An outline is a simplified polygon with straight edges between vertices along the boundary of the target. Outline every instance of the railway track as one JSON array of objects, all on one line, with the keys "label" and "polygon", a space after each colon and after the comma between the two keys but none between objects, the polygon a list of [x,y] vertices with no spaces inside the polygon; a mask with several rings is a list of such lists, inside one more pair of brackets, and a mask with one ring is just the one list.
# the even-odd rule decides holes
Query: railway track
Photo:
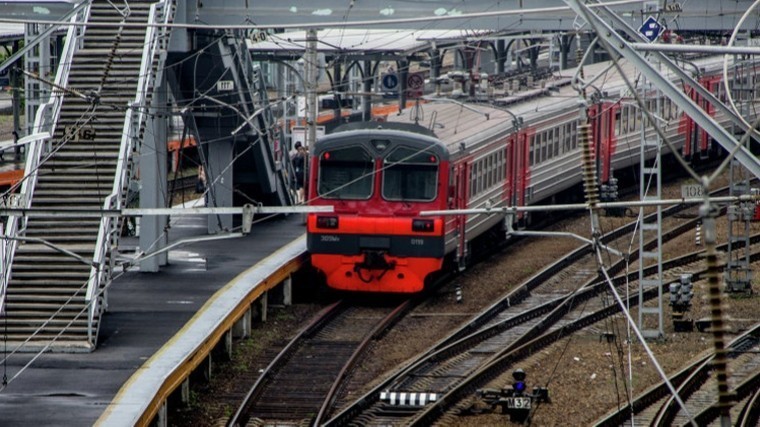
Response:
[{"label": "railway track", "polygon": [[[651,388],[634,399],[632,403],[609,414],[594,425],[597,427],[628,425],[646,425],[658,426],[673,425],[687,425],[692,419],[697,425],[704,426],[714,423],[720,415],[715,378],[711,374],[713,353],[695,361],[673,375],[669,379],[686,405],[686,412],[678,406],[663,382]],[[730,389],[735,392],[737,404],[731,409],[731,419],[737,422],[733,425],[756,426],[760,417],[760,407],[756,407],[760,393],[760,325],[756,325],[748,331],[735,338],[727,347],[728,367],[731,373],[729,380]],[[630,418],[635,413],[634,420]]]},{"label": "railway track", "polygon": [[[422,426],[439,422],[441,417],[452,416],[466,408],[459,403],[493,379],[502,374],[509,368],[565,337],[589,327],[602,320],[620,312],[619,306],[615,304],[600,307],[579,303],[559,306],[541,321],[551,325],[543,325],[544,332],[532,334],[535,338],[521,338],[519,342],[501,350],[492,357],[489,362],[468,375],[445,393],[440,393],[438,399],[415,414],[411,419],[404,422],[405,425]],[[742,398],[754,392],[760,384],[760,358],[756,351],[752,351],[750,357],[745,357],[735,363],[740,371],[749,373],[736,375],[734,380]],[[706,425],[717,416],[717,398],[710,394],[716,387],[712,384],[704,387],[706,391],[700,399],[694,399],[691,413],[698,413],[697,425]],[[695,268],[701,261],[703,250],[687,254],[664,263],[663,268],[667,270],[676,270],[688,267]],[[609,285],[603,282],[587,286],[568,300],[586,300],[604,291]],[[664,422],[652,425],[684,425],[689,419],[685,417],[678,419],[676,413],[663,415]],[[613,281],[616,286],[637,279],[638,273],[632,273],[617,277]],[[656,287],[643,292],[645,301],[656,298],[658,294]],[[639,306],[638,294],[623,301],[630,307]],[[692,270],[695,280],[699,280],[707,272],[704,270]],[[751,255],[752,262],[760,260],[760,251]],[[753,236],[751,245],[756,246],[760,241],[760,236]],[[650,268],[645,274],[654,274],[654,268]],[[662,289],[667,289],[669,282],[665,281]],[[725,244],[718,249],[725,250]],[[700,382],[696,387],[704,385]],[[747,348],[747,341],[743,348]]]},{"label": "railway track", "polygon": [[[466,326],[452,334],[414,362],[390,377],[329,421],[327,425],[394,425],[410,423],[422,425],[435,421],[429,414],[443,412],[442,406],[459,399],[446,394],[453,390],[481,366],[488,366],[536,340],[548,346],[552,341],[546,341],[547,335],[559,339],[570,331],[585,326],[617,312],[614,307],[595,307],[603,304],[589,304],[593,297],[606,290],[608,285],[600,282],[594,259],[590,261],[590,247],[581,247],[562,260],[548,267],[485,311]],[[435,409],[419,415],[420,405],[399,407],[386,399],[401,393],[421,393],[442,397],[426,407]],[[700,261],[699,253],[695,253],[667,263],[664,268],[677,269],[681,266]],[[695,220],[674,226],[663,238],[667,241],[693,228]],[[608,234],[603,240],[609,242],[622,237],[631,230],[630,226],[625,226]],[[616,279],[617,286],[637,278],[637,272]],[[618,261],[610,269],[611,275],[621,271],[626,263]],[[575,293],[559,284],[573,282],[575,290],[583,282],[582,290]],[[683,208],[675,207],[666,212],[670,217],[680,212]],[[656,290],[647,294],[650,299],[657,295]],[[592,311],[596,314],[583,317],[584,312]],[[653,267],[644,274],[652,274]]]},{"label": "railway track", "polygon": [[[409,308],[398,307],[390,320],[380,321],[381,313],[354,313],[358,308],[348,308],[339,303],[303,331],[270,365],[251,389],[229,425],[320,425],[332,411],[332,407],[342,387],[342,382],[370,340],[383,333],[387,325]],[[544,334],[551,323],[546,321],[547,316],[572,308],[598,294],[606,285],[599,285],[585,290],[574,297],[575,304],[567,304],[567,295],[581,283],[589,286],[600,280],[590,246],[580,248],[554,265],[547,268],[475,319],[472,324],[453,334],[429,352],[440,358],[446,353],[473,346],[472,341],[481,341],[486,346],[514,349]],[[437,369],[462,378],[474,367],[488,365],[495,357],[493,351],[480,351],[481,357],[469,360],[470,368],[464,369],[455,362],[441,368],[421,368],[429,371]],[[683,213],[687,207],[677,206],[665,210],[665,221],[673,221],[673,231],[666,233],[665,240],[692,229],[695,221],[672,220],[674,216]],[[604,235],[603,242],[611,244],[617,239],[624,241],[633,230],[633,225],[627,225]],[[398,411],[405,412],[401,419],[414,419],[418,409],[393,408],[388,420],[398,419]],[[439,388],[444,391],[447,387],[428,379],[425,389],[432,390]],[[625,264],[620,261],[611,271],[620,271]],[[501,341],[484,338],[498,335]],[[391,309],[373,309],[385,313]],[[384,423],[375,419],[370,424]],[[423,379],[427,373],[417,375]],[[633,253],[629,259],[636,259]]]},{"label": "railway track", "polygon": [[411,300],[406,300],[394,308],[353,305],[341,300],[326,308],[287,345],[261,374],[228,424],[232,426],[257,425],[317,425],[330,408],[345,377],[373,339],[377,338],[395,321],[405,314],[413,304]]}]

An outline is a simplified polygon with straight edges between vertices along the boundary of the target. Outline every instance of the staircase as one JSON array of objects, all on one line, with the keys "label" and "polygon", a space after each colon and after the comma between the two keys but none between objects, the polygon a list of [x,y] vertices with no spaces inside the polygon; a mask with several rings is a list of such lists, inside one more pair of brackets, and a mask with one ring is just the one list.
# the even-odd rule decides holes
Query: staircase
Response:
[{"label": "staircase", "polygon": [[[136,151],[144,129],[145,118],[156,73],[162,66],[161,47],[168,43],[166,30],[156,28],[88,25],[80,43],[80,47],[73,56],[57,123],[45,148],[41,149],[35,184],[23,190],[33,211],[44,210],[20,221],[17,235],[21,236],[16,244],[5,297],[8,348],[23,351],[52,350],[66,352],[91,351],[95,348],[100,317],[105,308],[104,290],[111,277],[111,251],[116,247],[121,221],[119,217],[61,214],[61,210],[79,210],[90,213],[121,208],[132,167],[131,157]],[[173,9],[164,3],[151,7],[155,2],[132,1],[125,3],[96,0],[90,6],[88,23],[130,23],[169,22]],[[27,175],[34,174],[27,163]]]},{"label": "staircase", "polygon": [[[268,99],[262,71],[253,62],[242,32],[229,29],[223,37],[218,36],[203,38],[197,34],[199,45],[209,43],[203,52],[198,52],[193,61],[193,66],[170,67],[169,81],[173,88],[177,102],[187,114],[182,117],[190,131],[201,146],[199,153],[202,162],[209,151],[214,149],[214,144],[233,144],[234,163],[230,172],[233,185],[221,184],[220,176],[228,169],[228,164],[206,164],[205,171],[210,184],[209,206],[224,206],[228,198],[236,206],[251,203],[272,206],[287,206],[293,204],[286,168],[290,166],[286,148],[277,146],[277,122]],[[221,115],[209,114],[204,105],[220,108]],[[231,83],[228,88],[220,88],[220,82]]]}]

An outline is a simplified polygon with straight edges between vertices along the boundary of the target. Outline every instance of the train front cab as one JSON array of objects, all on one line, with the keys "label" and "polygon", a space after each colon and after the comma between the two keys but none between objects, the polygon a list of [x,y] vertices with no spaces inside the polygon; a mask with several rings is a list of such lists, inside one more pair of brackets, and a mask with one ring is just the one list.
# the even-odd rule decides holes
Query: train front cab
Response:
[{"label": "train front cab", "polygon": [[375,139],[366,132],[343,132],[326,138],[316,145],[311,161],[310,194],[311,205],[333,205],[335,212],[330,214],[309,214],[307,224],[307,243],[313,266],[324,274],[329,288],[348,291],[398,293],[413,293],[422,291],[430,274],[442,269],[444,254],[444,221],[440,217],[419,217],[419,211],[444,209],[446,203],[445,190],[448,182],[448,164],[442,145],[433,138],[407,137],[400,133],[382,134]]}]

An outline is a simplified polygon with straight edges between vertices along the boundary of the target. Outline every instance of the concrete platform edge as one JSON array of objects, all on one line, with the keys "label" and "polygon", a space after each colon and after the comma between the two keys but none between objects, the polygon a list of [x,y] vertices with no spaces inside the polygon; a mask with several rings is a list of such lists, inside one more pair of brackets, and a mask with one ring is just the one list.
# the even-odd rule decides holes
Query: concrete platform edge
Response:
[{"label": "concrete platform edge", "polygon": [[267,280],[293,260],[303,256],[306,250],[306,240],[304,235],[290,243],[252,267],[237,276],[221,289],[214,294],[180,331],[176,334],[133,374],[122,387],[95,424],[102,426],[132,426],[151,421],[144,417],[155,401],[161,389],[168,385],[172,390],[180,385],[166,383],[181,381],[189,374],[188,366],[211,335],[225,323],[241,303],[259,288],[267,285]]}]

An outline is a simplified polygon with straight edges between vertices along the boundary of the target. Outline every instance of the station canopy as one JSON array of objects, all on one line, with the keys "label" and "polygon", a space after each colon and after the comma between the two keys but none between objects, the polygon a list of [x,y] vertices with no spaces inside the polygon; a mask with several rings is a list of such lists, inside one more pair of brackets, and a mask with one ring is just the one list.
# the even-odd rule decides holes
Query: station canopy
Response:
[{"label": "station canopy", "polygon": [[3,42],[15,40],[23,40],[24,36],[24,25],[22,24],[0,23],[0,42]]},{"label": "station canopy", "polygon": [[[317,32],[317,51],[328,56],[386,56],[408,57],[434,48],[443,49],[457,46],[464,42],[496,37],[491,31],[481,30],[400,30],[378,29],[323,29]],[[306,31],[291,31],[283,33],[266,34],[266,40],[262,41],[254,35],[248,39],[249,48],[254,57],[275,57],[281,59],[296,59],[301,57],[306,48]]]}]

